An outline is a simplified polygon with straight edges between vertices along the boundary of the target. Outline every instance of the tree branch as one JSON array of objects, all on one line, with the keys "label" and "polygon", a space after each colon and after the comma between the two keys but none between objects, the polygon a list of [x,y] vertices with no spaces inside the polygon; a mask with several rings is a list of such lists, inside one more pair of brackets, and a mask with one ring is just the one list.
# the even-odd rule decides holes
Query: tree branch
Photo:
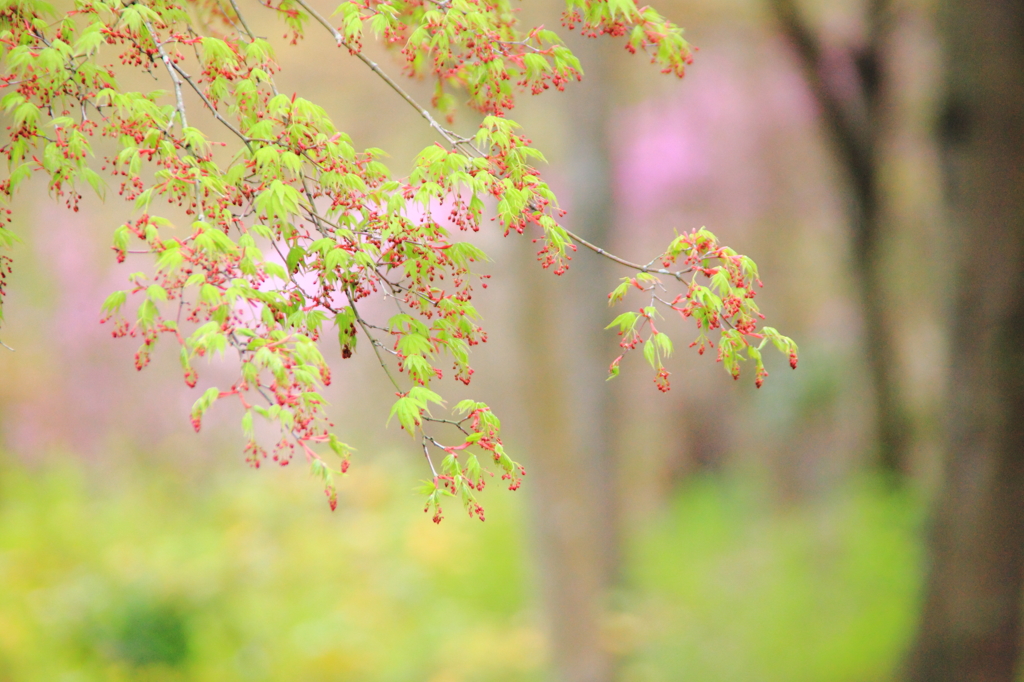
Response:
[{"label": "tree branch", "polygon": [[330,33],[339,47],[345,47],[376,74],[423,117],[453,148],[466,143],[459,139],[438,123],[428,110],[417,102],[395,81],[381,69],[378,65],[359,50],[354,49],[346,43],[342,34],[325,18],[304,0],[296,0],[296,2]]},{"label": "tree branch", "polygon": [[431,458],[429,454],[428,444],[428,440],[435,443],[437,442],[427,436],[425,434],[421,442],[424,454],[427,461],[429,465],[435,481],[438,477],[438,475]]},{"label": "tree branch", "polygon": [[649,264],[645,265],[629,261],[615,255],[588,241],[571,231],[563,227],[566,234],[574,241],[579,243],[595,253],[617,263],[625,266],[635,271],[670,276],[680,281],[684,281],[682,276],[693,271],[693,267],[678,271],[671,271],[664,268],[652,268]]},{"label": "tree branch", "polygon": [[369,340],[380,365],[391,382],[397,391],[401,393],[402,389],[388,367],[380,353],[381,349],[388,351],[369,331],[368,325],[359,314],[355,306],[355,302],[350,293],[346,290],[346,296],[348,299],[356,321],[360,326],[362,330]]},{"label": "tree branch", "polygon": [[223,117],[213,104],[193,81],[190,76],[186,73],[176,64],[170,61],[170,66],[184,79],[199,96],[216,119],[242,140],[249,150],[252,151],[251,143],[252,139],[245,135],[233,125]]},{"label": "tree branch", "polygon": [[187,119],[183,97],[181,80],[175,69],[173,62],[169,57],[163,47],[154,29],[150,23],[146,21],[145,25],[163,63],[171,78],[173,84],[176,102],[176,109],[180,119],[181,124],[183,128],[188,127]]}]

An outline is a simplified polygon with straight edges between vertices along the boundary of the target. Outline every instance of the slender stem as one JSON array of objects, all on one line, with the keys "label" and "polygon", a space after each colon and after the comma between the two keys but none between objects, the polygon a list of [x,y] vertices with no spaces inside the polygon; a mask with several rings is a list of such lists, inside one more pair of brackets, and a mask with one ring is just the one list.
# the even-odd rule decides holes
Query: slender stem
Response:
[{"label": "slender stem", "polygon": [[426,440],[427,440],[436,447],[444,452],[448,453],[449,448],[440,443],[434,438],[428,435],[425,435]]},{"label": "slender stem", "polygon": [[439,477],[433,463],[429,454],[428,444],[428,440],[433,441],[433,439],[426,436],[424,436],[421,442],[424,454],[427,461],[430,467],[432,473],[435,480]]},{"label": "slender stem", "polygon": [[170,62],[170,66],[181,75],[184,79],[200,97],[204,103],[218,121],[220,122],[234,134],[241,139],[246,146],[252,151],[251,139],[245,135],[232,124],[224,118],[212,103],[201,90],[193,81],[182,69],[172,62]]},{"label": "slender stem", "polygon": [[440,304],[437,301],[422,293],[396,283],[394,283],[387,279],[378,272],[377,273],[379,279],[392,289],[392,296],[397,299],[393,292],[396,289],[400,291],[404,291],[408,293],[419,297],[429,303],[431,306],[436,307]]},{"label": "slender stem", "polygon": [[[246,344],[240,340],[233,331],[229,336],[229,340],[231,344],[239,353],[240,357],[244,360],[245,355],[248,351],[245,347]],[[266,391],[264,386],[260,384],[258,378],[254,389],[260,394],[269,405],[273,406],[277,403]],[[304,443],[304,441],[294,429],[290,429],[288,433],[295,441],[295,442],[303,447],[307,455],[307,459],[309,459],[311,451]],[[312,453],[314,457],[317,454]]]},{"label": "slender stem", "polygon": [[350,292],[346,290],[345,294],[353,311],[356,322],[359,324],[364,333],[370,341],[379,362],[391,382],[397,391],[402,392],[401,388],[397,381],[392,374],[380,352],[382,345],[370,332],[367,324],[359,314],[355,306],[355,303]]},{"label": "slender stem", "polygon": [[[236,1],[237,0],[230,0],[230,3],[245,32],[249,36],[250,41],[255,42],[256,36],[249,26],[241,12]],[[275,96],[279,93],[273,78],[268,74],[267,80]]]},{"label": "slender stem", "polygon": [[[325,18],[304,0],[295,1],[330,33],[339,47],[346,47],[412,107],[436,130],[454,147],[467,146],[481,156],[485,156],[481,151],[467,142],[468,138],[464,138],[455,135],[440,125],[427,109],[421,105],[375,63],[361,52],[353,49],[346,43],[342,34]],[[644,265],[632,262],[612,254],[566,229],[566,233],[573,239],[597,254],[637,271],[660,274],[673,277],[682,282],[682,275],[690,271],[689,269],[675,272],[662,268],[651,268],[650,264]]]},{"label": "slender stem", "polygon": [[377,75],[412,107],[452,146],[458,146],[465,143],[439,124],[429,111],[415,100],[395,81],[382,70],[377,64],[360,51],[353,48],[346,42],[343,35],[325,18],[315,9],[303,0],[296,0],[296,2],[330,33],[339,47],[345,47]]},{"label": "slender stem", "polygon": [[652,268],[649,264],[645,265],[632,262],[617,256],[588,241],[571,231],[563,227],[566,234],[574,241],[579,243],[599,255],[634,270],[641,272],[670,276],[680,281],[684,281],[682,276],[693,271],[693,267],[684,270],[676,271],[670,271],[664,268]]},{"label": "slender stem", "polygon": [[304,192],[310,204],[308,211],[313,220],[314,223],[317,230],[322,236],[327,237],[329,236],[328,231],[324,228],[319,215],[315,208],[315,204],[313,195],[308,186],[305,173],[300,174],[300,178]]},{"label": "slender stem", "polygon": [[256,37],[243,16],[237,4],[236,0],[229,0],[235,14],[242,26],[245,32],[251,41],[255,41]]},{"label": "slender stem", "polygon": [[162,61],[170,76],[173,83],[176,101],[176,108],[183,128],[188,127],[187,119],[183,97],[181,80],[172,61],[167,54],[159,40],[155,31],[150,23],[146,21],[145,25]]},{"label": "slender stem", "polygon": [[465,419],[458,421],[434,418],[429,416],[423,415],[423,420],[436,423],[453,425],[466,435],[470,435],[468,431],[461,425],[467,420]]}]

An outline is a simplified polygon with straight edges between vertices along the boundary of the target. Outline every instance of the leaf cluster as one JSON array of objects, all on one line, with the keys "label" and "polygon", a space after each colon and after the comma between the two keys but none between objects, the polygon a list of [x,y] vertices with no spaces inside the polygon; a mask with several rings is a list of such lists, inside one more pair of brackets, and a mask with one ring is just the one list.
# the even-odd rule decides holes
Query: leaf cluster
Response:
[{"label": "leaf cluster", "polygon": [[[112,235],[117,260],[148,258],[148,266],[102,304],[102,318],[114,324],[114,335],[140,341],[135,365],[144,368],[159,338],[176,343],[186,384],[198,384],[197,358],[227,355],[240,369],[232,385],[208,388],[191,409],[194,429],[219,400],[239,400],[248,462],[257,468],[269,458],[285,466],[299,452],[323,484],[332,509],[337,503],[333,477],[346,473],[352,449],[335,435],[321,390],[332,381],[324,343],[325,324],[334,324],[342,359],[368,345],[397,394],[389,419],[419,441],[431,473],[426,505],[440,521],[442,497],[458,497],[471,516],[484,517],[476,496],[487,476],[478,454],[515,490],[524,470],[504,452],[498,419],[483,402],[462,401],[446,417],[443,397],[432,388],[449,368],[455,380],[471,382],[470,348],[487,340],[472,300],[486,254],[459,235],[480,230],[488,204],[505,234],[536,230],[541,264],[562,274],[580,244],[635,270],[610,297],[616,303],[631,286],[649,293],[662,287],[659,274],[672,274],[687,290],[669,302],[656,295],[650,305],[616,319],[626,349],[641,343],[664,388],[672,342],[654,327],[657,302],[696,320],[703,350],[706,333],[723,327],[718,356],[733,375],[741,350],[757,362],[758,384],[766,373],[751,339],[770,340],[795,358],[796,346],[773,330],[756,331],[752,261],[721,246],[704,230],[677,237],[662,256],[663,269],[627,263],[592,246],[561,224],[557,198],[536,167],[544,158],[507,115],[521,92],[539,93],[583,77],[580,64],[553,30],[518,25],[516,8],[507,0],[345,0],[327,17],[303,0],[268,0],[252,10],[275,12],[295,42],[315,27],[380,77],[436,131],[440,141],[419,152],[406,175],[392,174],[380,149],[359,149],[318,104],[280,86],[274,45],[253,33],[239,1],[76,0],[73,11],[58,11],[40,0],[0,0],[0,104],[10,123],[0,149],[9,173],[0,183],[0,199],[7,203],[32,173],[46,176],[51,193],[76,210],[83,186],[103,195],[109,184],[130,206],[127,219]],[[563,22],[588,34],[624,37],[628,51],[646,50],[664,70],[681,76],[691,54],[679,28],[634,0],[569,0]],[[475,132],[464,136],[445,127],[361,50],[368,30],[394,49],[407,74],[435,80],[434,107],[451,123],[459,96],[480,116]],[[122,86],[117,78],[124,69],[148,72],[164,86],[144,93]],[[385,298],[394,311],[387,320],[367,318],[365,302],[372,297]],[[274,426],[280,437],[269,450],[256,435],[255,415]],[[95,139],[112,141],[115,150],[96,159]],[[195,127],[200,108],[213,117],[213,127]],[[0,224],[0,247],[10,246],[15,236]],[[10,260],[0,258],[0,297]],[[693,278],[666,269],[679,259]],[[184,224],[167,218],[174,210],[190,217]]]}]

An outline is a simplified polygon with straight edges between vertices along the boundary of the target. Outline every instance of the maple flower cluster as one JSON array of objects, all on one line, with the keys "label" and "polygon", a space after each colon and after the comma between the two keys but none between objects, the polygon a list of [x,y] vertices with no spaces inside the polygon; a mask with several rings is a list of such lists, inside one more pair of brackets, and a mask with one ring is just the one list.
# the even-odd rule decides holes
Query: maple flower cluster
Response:
[{"label": "maple flower cluster", "polygon": [[[352,449],[336,436],[320,391],[332,378],[323,353],[326,328],[333,326],[342,358],[352,357],[359,342],[368,344],[396,392],[390,418],[420,443],[432,476],[425,486],[426,506],[440,522],[444,498],[459,497],[471,517],[485,518],[476,496],[489,477],[482,456],[513,490],[519,487],[524,470],[504,452],[499,420],[484,402],[462,400],[444,418],[445,400],[432,389],[448,369],[456,380],[471,383],[470,348],[487,340],[472,302],[482,250],[456,235],[480,229],[489,203],[503,232],[536,231],[541,264],[561,274],[580,245],[612,258],[635,271],[610,296],[617,303],[631,286],[651,296],[650,305],[615,319],[627,351],[642,343],[660,389],[669,388],[663,360],[672,344],[654,325],[658,304],[697,322],[699,352],[714,345],[709,333],[719,330],[718,359],[737,377],[741,351],[755,361],[758,386],[766,375],[759,350],[769,340],[796,362],[796,345],[769,327],[760,328],[753,298],[757,267],[702,230],[676,237],[654,268],[613,257],[562,226],[555,196],[535,166],[543,157],[508,116],[520,92],[540,93],[582,78],[582,67],[554,31],[520,26],[508,0],[346,0],[328,18],[305,0],[263,0],[252,9],[208,0],[76,0],[73,10],[59,13],[41,0],[0,0],[0,104],[9,122],[0,149],[10,172],[0,183],[0,198],[7,202],[34,172],[47,177],[50,192],[76,211],[84,185],[102,196],[109,185],[132,206],[130,217],[114,231],[113,248],[119,262],[148,255],[151,266],[128,277],[129,286],[110,295],[101,308],[115,335],[139,340],[136,367],[145,367],[159,338],[170,338],[177,347],[186,384],[197,386],[196,358],[225,354],[238,359],[239,375],[230,386],[208,388],[195,403],[190,418],[198,431],[205,413],[220,399],[240,401],[247,462],[256,468],[269,460],[285,466],[299,453],[323,483],[332,510],[337,504],[334,476],[346,474]],[[439,141],[420,152],[407,175],[393,176],[380,149],[358,149],[320,106],[282,87],[272,44],[249,29],[248,11],[269,11],[279,16],[292,43],[319,29],[339,48],[338,59],[356,58],[386,82],[435,132]],[[681,76],[692,55],[679,27],[632,0],[568,0],[562,23],[587,34],[623,37],[630,52],[645,51],[664,71]],[[434,108],[450,126],[460,97],[481,116],[476,133],[461,136],[443,124],[361,49],[367,30],[393,48],[406,75],[435,81]],[[140,92],[118,84],[128,71],[144,71],[163,82],[165,90]],[[270,446],[256,436],[256,416],[276,425],[280,437]],[[385,298],[394,310],[386,320],[366,315],[369,298]],[[662,281],[674,278],[686,288],[670,299]],[[11,246],[14,233],[0,225],[0,247]],[[0,297],[10,260],[1,256]],[[441,204],[450,211],[445,221],[434,216]],[[213,128],[189,124],[212,117]]]}]

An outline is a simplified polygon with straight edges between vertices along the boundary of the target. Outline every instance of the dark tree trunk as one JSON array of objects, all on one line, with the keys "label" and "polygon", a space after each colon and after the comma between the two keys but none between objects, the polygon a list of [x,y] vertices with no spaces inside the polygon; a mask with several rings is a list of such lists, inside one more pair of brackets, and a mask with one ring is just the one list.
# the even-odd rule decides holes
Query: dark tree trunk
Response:
[{"label": "dark tree trunk", "polygon": [[900,385],[900,366],[891,306],[887,305],[884,253],[885,236],[880,175],[879,134],[884,128],[884,107],[886,92],[885,45],[892,9],[890,0],[869,0],[868,5],[868,30],[861,45],[826,57],[825,49],[801,13],[796,0],[768,0],[784,33],[795,49],[807,82],[820,108],[827,135],[849,187],[847,211],[852,235],[853,277],[858,290],[865,327],[864,346],[875,403],[877,462],[883,471],[900,476],[907,471],[911,443],[911,422]]},{"label": "dark tree trunk", "polygon": [[[609,589],[619,571],[618,511],[614,461],[615,422],[609,384],[605,381],[615,345],[615,335],[601,331],[609,320],[606,293],[615,284],[606,262],[588,252],[575,254],[569,271],[560,278],[530,262],[523,329],[530,340],[527,413],[531,425],[530,480],[534,494],[540,574],[556,678],[560,682],[610,682],[615,676],[615,660],[602,634]],[[573,114],[568,133],[568,212],[564,222],[589,240],[607,245],[614,223],[608,129],[612,94],[607,64],[608,40],[578,40],[570,44],[586,71],[585,80],[569,89]]]},{"label": "dark tree trunk", "polygon": [[850,210],[853,229],[853,252],[859,275],[855,278],[864,315],[866,355],[875,397],[877,463],[883,472],[899,477],[905,475],[909,467],[912,427],[900,386],[900,366],[892,306],[888,305],[885,284],[888,278],[884,261],[883,222],[879,204],[878,161],[874,158],[863,176],[856,180],[857,189]]},{"label": "dark tree trunk", "polygon": [[1024,4],[1018,0],[945,0],[940,3],[941,30],[946,48],[946,98],[940,132],[945,154],[947,187],[957,258],[955,307],[950,332],[951,371],[948,410],[948,450],[944,488],[937,500],[930,540],[930,569],[918,637],[908,661],[908,679],[914,682],[1014,682],[1021,646],[1022,582],[1024,575]]}]

